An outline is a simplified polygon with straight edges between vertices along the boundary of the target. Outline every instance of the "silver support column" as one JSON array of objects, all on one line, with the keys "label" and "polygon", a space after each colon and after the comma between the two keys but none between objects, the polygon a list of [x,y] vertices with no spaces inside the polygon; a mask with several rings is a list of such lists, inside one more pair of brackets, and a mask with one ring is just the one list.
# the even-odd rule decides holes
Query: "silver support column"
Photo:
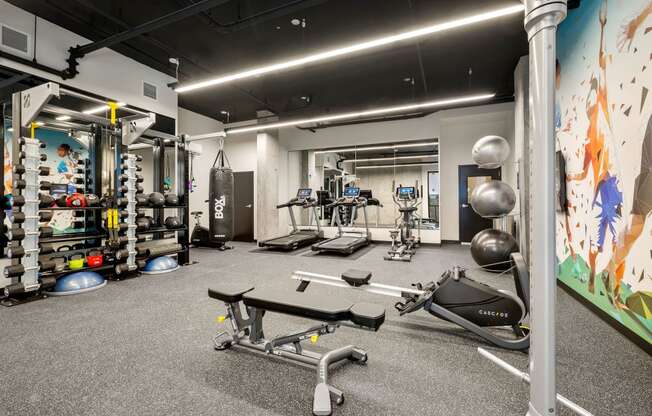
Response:
[{"label": "silver support column", "polygon": [[530,154],[531,170],[531,189],[537,191],[530,194],[531,219],[530,223],[531,249],[530,265],[531,269],[531,309],[530,313],[531,337],[529,373],[531,377],[530,398],[528,416],[556,415],[555,345],[556,264],[555,251],[555,170],[554,87],[556,52],[556,30],[559,23],[565,18],[567,10],[566,0],[525,0],[525,28],[529,39],[530,73],[529,99],[530,105],[530,135],[533,147]]}]

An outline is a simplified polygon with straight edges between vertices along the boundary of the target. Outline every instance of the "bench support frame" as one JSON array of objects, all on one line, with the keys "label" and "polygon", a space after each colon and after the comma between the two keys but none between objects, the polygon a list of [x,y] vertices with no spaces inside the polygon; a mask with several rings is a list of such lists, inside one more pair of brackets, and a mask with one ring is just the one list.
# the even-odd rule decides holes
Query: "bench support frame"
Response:
[{"label": "bench support frame", "polygon": [[[367,352],[352,345],[345,346],[322,354],[304,349],[301,342],[316,336],[331,334],[339,327],[341,323],[321,323],[303,330],[297,331],[271,339],[265,339],[263,328],[263,318],[266,311],[258,308],[247,306],[240,302],[233,303],[225,302],[227,312],[226,316],[230,322],[232,331],[222,331],[217,333],[213,339],[216,350],[224,350],[232,347],[241,348],[268,355],[272,355],[315,367],[317,371],[317,380],[313,400],[313,414],[317,416],[327,416],[332,414],[332,401],[339,405],[344,402],[344,392],[328,384],[328,369],[330,365],[343,360],[348,360],[362,364],[367,362]],[[246,311],[246,319],[243,313],[243,306]]]}]

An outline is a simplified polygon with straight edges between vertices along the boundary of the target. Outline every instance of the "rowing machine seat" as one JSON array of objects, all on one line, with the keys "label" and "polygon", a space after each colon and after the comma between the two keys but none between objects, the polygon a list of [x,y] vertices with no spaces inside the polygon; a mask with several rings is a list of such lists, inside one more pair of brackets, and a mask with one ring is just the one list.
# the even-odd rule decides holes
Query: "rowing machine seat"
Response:
[{"label": "rowing machine seat", "polygon": [[345,281],[352,286],[357,287],[368,284],[372,276],[372,272],[354,269],[349,269],[341,274],[341,278]]},{"label": "rowing machine seat", "polygon": [[249,292],[255,288],[249,284],[238,283],[234,284],[222,284],[217,287],[208,289],[208,297],[215,299],[220,300],[227,303],[235,303],[241,301],[243,294]]}]

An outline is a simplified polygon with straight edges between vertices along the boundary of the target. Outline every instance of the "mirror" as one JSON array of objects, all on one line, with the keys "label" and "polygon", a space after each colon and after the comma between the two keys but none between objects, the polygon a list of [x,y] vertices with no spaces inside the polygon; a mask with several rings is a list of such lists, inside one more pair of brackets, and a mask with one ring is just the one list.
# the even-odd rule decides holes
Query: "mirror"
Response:
[{"label": "mirror", "polygon": [[[369,228],[393,228],[400,214],[396,191],[398,187],[414,187],[419,201],[417,214],[421,217],[421,229],[439,229],[439,151],[438,140],[433,138],[419,141],[384,143],[333,148],[306,150],[290,152],[290,159],[300,161],[301,171],[297,185],[312,188],[318,201],[317,216],[322,226],[335,226],[333,222],[333,210],[327,206],[336,199],[342,196],[345,189],[349,187],[359,187],[361,196],[367,199],[367,219]],[[315,222],[306,212],[297,217],[298,224],[307,226]],[[364,217],[358,213],[354,221],[354,226],[364,226]],[[287,191],[296,193],[296,189]]]}]

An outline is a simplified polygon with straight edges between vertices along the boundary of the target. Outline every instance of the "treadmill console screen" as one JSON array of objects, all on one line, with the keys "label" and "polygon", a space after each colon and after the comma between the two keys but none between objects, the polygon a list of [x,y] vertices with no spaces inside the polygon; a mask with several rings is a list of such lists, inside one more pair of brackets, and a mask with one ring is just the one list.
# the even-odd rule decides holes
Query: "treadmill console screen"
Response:
[{"label": "treadmill console screen", "polygon": [[349,187],[344,189],[342,196],[348,198],[356,198],[360,196],[360,188],[356,187]]},{"label": "treadmill console screen", "polygon": [[415,199],[416,196],[415,187],[399,187],[397,190],[398,198],[401,200],[410,200]]},{"label": "treadmill console screen", "polygon": [[301,188],[298,190],[297,197],[299,199],[309,199],[312,193],[312,189],[310,188]]}]

